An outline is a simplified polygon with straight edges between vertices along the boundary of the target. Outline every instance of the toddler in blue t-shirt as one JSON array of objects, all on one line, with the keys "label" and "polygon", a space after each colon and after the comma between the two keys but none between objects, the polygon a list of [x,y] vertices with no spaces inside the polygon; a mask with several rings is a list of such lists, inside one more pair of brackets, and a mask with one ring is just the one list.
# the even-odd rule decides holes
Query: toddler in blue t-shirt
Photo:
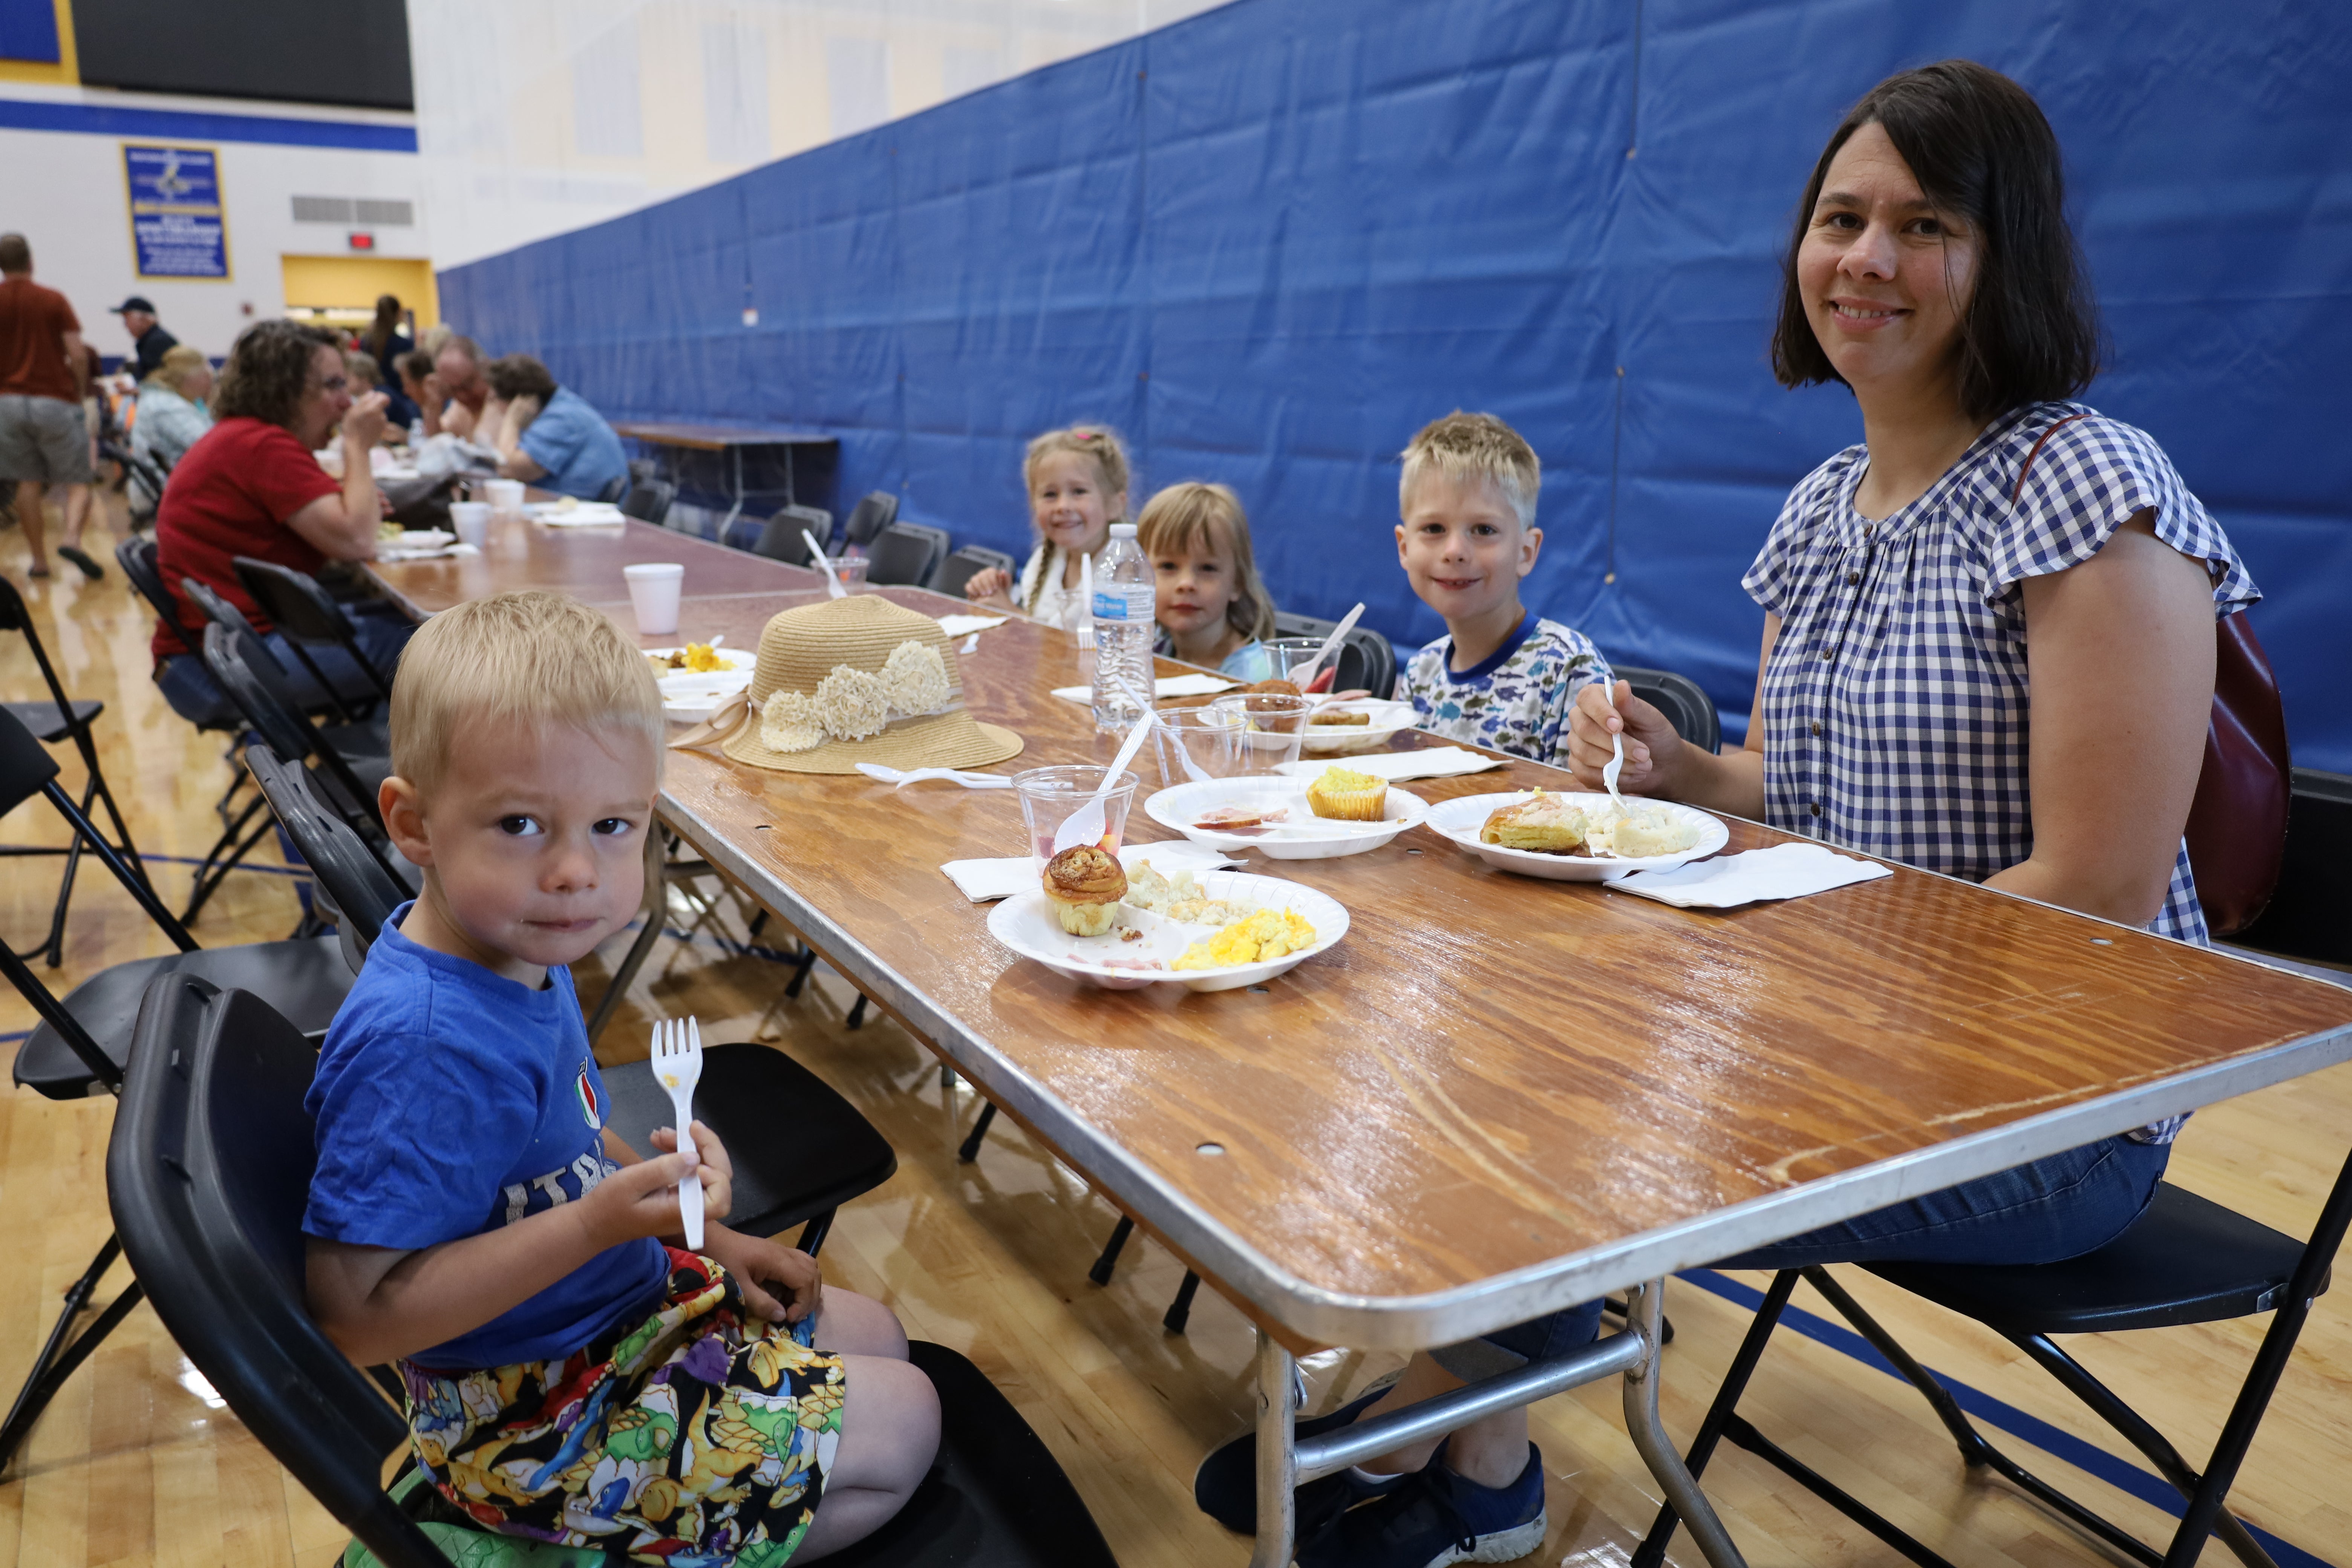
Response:
[{"label": "toddler in blue t-shirt", "polygon": [[[529,592],[478,601],[436,615],[407,646],[392,694],[393,775],[379,800],[393,843],[425,871],[425,892],[387,924],[328,1035],[310,1098],[319,1153],[306,1215],[309,1304],[323,1331],[357,1363],[398,1363],[420,1468],[447,1500],[488,1529],[549,1542],[625,1551],[635,1561],[769,1567],[845,1547],[893,1516],[927,1471],[938,1442],[938,1400],[887,1307],[822,1283],[813,1257],[718,1225],[730,1199],[727,1151],[698,1121],[686,1144],[666,1128],[644,1158],[604,1127],[606,1097],[567,969],[637,910],[665,740],[661,704],[648,664],[602,614],[557,595]],[[709,1224],[699,1253],[683,1249],[677,1187],[689,1179],[702,1184]]]}]

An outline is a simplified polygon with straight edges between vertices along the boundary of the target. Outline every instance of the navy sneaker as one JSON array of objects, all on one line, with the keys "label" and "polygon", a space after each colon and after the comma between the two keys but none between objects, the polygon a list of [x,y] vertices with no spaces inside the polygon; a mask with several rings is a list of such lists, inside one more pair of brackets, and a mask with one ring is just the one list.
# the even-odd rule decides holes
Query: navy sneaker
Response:
[{"label": "navy sneaker", "polygon": [[1540,1549],[1548,1531],[1540,1453],[1530,1442],[1528,1460],[1519,1478],[1507,1488],[1485,1488],[1458,1476],[1437,1460],[1386,1497],[1332,1517],[1318,1534],[1309,1539],[1302,1527],[1296,1560],[1300,1568],[1440,1568],[1464,1562],[1487,1563],[1511,1562]]},{"label": "navy sneaker", "polygon": [[[1254,1428],[1210,1453],[1201,1464],[1195,1477],[1195,1500],[1202,1511],[1232,1531],[1254,1535],[1256,1524],[1255,1434]],[[1297,1539],[1303,1541],[1347,1508],[1397,1489],[1404,1477],[1375,1486],[1344,1470],[1297,1489]],[[1385,1381],[1354,1401],[1324,1416],[1297,1420],[1294,1430],[1298,1438],[1309,1438],[1352,1424],[1390,1390]]]}]

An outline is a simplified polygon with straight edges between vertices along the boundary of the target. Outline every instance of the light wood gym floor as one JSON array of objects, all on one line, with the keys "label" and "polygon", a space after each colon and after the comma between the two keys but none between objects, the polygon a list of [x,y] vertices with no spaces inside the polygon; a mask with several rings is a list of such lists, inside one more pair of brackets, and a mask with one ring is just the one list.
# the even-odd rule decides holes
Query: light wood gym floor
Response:
[{"label": "light wood gym floor", "polygon": [[[892,1303],[912,1333],[963,1350],[1004,1389],[1063,1463],[1128,1568],[1244,1563],[1248,1548],[1193,1510],[1190,1478],[1202,1453],[1246,1425],[1252,1333],[1232,1308],[1203,1291],[1183,1338],[1160,1327],[1181,1266],[1139,1236],[1107,1289],[1085,1274],[1117,1216],[1074,1175],[1000,1121],[974,1165],[958,1164],[953,1149],[978,1108],[969,1089],[942,1090],[932,1057],[888,1020],[845,1027],[854,991],[825,970],[798,1002],[781,995],[788,970],[741,945],[745,911],[728,900],[706,910],[676,894],[670,926],[694,938],[662,942],[604,1042],[607,1060],[644,1054],[645,1022],[656,1013],[698,1015],[707,1038],[772,1040],[819,1071],[872,1118],[900,1152],[895,1179],[846,1208],[824,1253],[829,1278]],[[346,1537],[228,1413],[142,1305],[59,1395],[0,1485],[0,1568],[133,1568],[331,1563]],[[2039,1568],[2116,1560],[1999,1481],[1969,1479],[1925,1405],[1905,1385],[1839,1351],[1784,1329],[1775,1339],[1744,1408],[1768,1432],[1964,1566]],[[200,737],[164,706],[148,679],[152,616],[124,584],[102,528],[89,542],[109,575],[90,585],[62,563],[47,582],[27,582],[21,538],[0,533],[0,571],[26,588],[43,637],[73,695],[103,700],[103,767],[173,907],[218,827],[211,807],[229,780],[220,737]],[[11,1398],[72,1281],[110,1230],[102,1172],[111,1101],[63,1104],[16,1089],[0,1098],[0,1377]],[[2233,1500],[2252,1521],[2339,1568],[2352,1558],[2352,1319],[2342,1289],[2322,1298],[2254,1447]],[[2305,1232],[2352,1139],[2352,1068],[2342,1068],[2200,1113],[2179,1142],[2170,1178],[2293,1234]],[[1550,1539],[1529,1563],[1621,1564],[1652,1520],[1655,1489],[1623,1433],[1613,1381],[1550,1400],[1534,1416],[1549,1482]],[[2199,1460],[2213,1441],[2266,1319],[2074,1344],[2083,1360]],[[2130,1451],[2002,1341],[1846,1269],[1840,1276],[1925,1361],[1945,1373],[2120,1458]],[[1748,1456],[1726,1449],[1706,1477],[1710,1491],[1756,1566],[1895,1563],[1895,1554]],[[1720,1296],[1678,1282],[1667,1306],[1679,1332],[1666,1360],[1666,1419],[1686,1438],[1748,1319]],[[75,897],[59,993],[99,968],[168,946],[98,867],[86,865]],[[293,879],[260,868],[234,877],[194,927],[206,946],[286,936],[298,917]],[[2157,1510],[2022,1443],[1995,1436],[2018,1458],[2146,1537],[2170,1528]],[[47,923],[58,861],[11,861],[0,896],[8,939],[27,944]],[[1392,1369],[1399,1358],[1334,1352],[1316,1359],[1313,1411]],[[0,843],[62,843],[56,815],[38,800],[0,822]],[[0,691],[12,700],[40,694],[22,638],[0,633]],[[34,1016],[15,994],[0,994],[0,1056],[12,1054]],[[592,1005],[604,973],[593,960],[581,972]],[[81,767],[66,747],[65,779],[79,789]],[[1673,1561],[1700,1562],[1682,1535]]]}]

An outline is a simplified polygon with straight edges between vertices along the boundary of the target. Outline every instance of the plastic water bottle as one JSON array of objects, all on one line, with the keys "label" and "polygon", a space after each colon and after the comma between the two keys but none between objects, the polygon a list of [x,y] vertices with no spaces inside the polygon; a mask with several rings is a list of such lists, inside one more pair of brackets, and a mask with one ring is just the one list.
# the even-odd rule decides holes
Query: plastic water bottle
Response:
[{"label": "plastic water bottle", "polygon": [[1124,734],[1154,702],[1155,576],[1137,541],[1134,523],[1112,524],[1109,542],[1094,563],[1091,613],[1095,628],[1093,712],[1097,726]]}]

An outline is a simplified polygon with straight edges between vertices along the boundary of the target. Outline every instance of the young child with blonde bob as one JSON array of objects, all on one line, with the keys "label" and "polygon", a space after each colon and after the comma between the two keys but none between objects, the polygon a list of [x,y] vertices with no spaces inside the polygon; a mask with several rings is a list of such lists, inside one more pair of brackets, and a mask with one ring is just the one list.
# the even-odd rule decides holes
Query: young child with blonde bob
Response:
[{"label": "young child with blonde bob", "polygon": [[1415,593],[1445,620],[1448,634],[1415,655],[1398,682],[1396,697],[1412,703],[1425,728],[1454,739],[1565,767],[1571,740],[1567,720],[1579,689],[1613,679],[1598,647],[1574,628],[1530,614],[1519,600],[1519,583],[1534,569],[1544,536],[1534,521],[1540,484],[1540,461],[1528,443],[1497,416],[1457,412],[1423,427],[1404,450],[1400,489],[1402,520],[1395,531],[1400,561]]},{"label": "young child with blonde bob", "polygon": [[[518,593],[466,604],[433,617],[405,647],[391,698],[392,763],[379,803],[393,843],[425,872],[422,895],[394,911],[330,1030],[309,1097],[319,1154],[304,1221],[309,1306],[327,1335],[357,1363],[399,1366],[418,1467],[444,1498],[486,1529],[541,1542],[625,1552],[633,1561],[766,1567],[820,1557],[866,1535],[897,1512],[927,1471],[938,1440],[938,1400],[887,1307],[823,1283],[814,1258],[718,1223],[731,1200],[729,1154],[706,1125],[656,1131],[642,1155],[603,1125],[607,1099],[567,968],[636,914],[665,745],[663,709],[647,661],[604,616],[550,593]],[[709,1220],[699,1253],[685,1250],[677,1188],[699,1182]]]},{"label": "young child with blonde bob", "polygon": [[1157,578],[1158,652],[1251,683],[1270,678],[1273,665],[1262,641],[1274,631],[1275,609],[1255,567],[1248,519],[1234,491],[1223,485],[1188,481],[1161,489],[1146,504],[1138,520],[1138,541]]},{"label": "young child with blonde bob", "polygon": [[1082,593],[1085,560],[1097,555],[1108,541],[1110,525],[1127,519],[1130,471],[1127,454],[1116,433],[1102,425],[1078,425],[1041,434],[1027,446],[1023,469],[1038,542],[1016,577],[994,567],[977,573],[966,584],[967,598],[1000,609],[1015,610],[1058,628],[1074,629],[1091,613]]}]

